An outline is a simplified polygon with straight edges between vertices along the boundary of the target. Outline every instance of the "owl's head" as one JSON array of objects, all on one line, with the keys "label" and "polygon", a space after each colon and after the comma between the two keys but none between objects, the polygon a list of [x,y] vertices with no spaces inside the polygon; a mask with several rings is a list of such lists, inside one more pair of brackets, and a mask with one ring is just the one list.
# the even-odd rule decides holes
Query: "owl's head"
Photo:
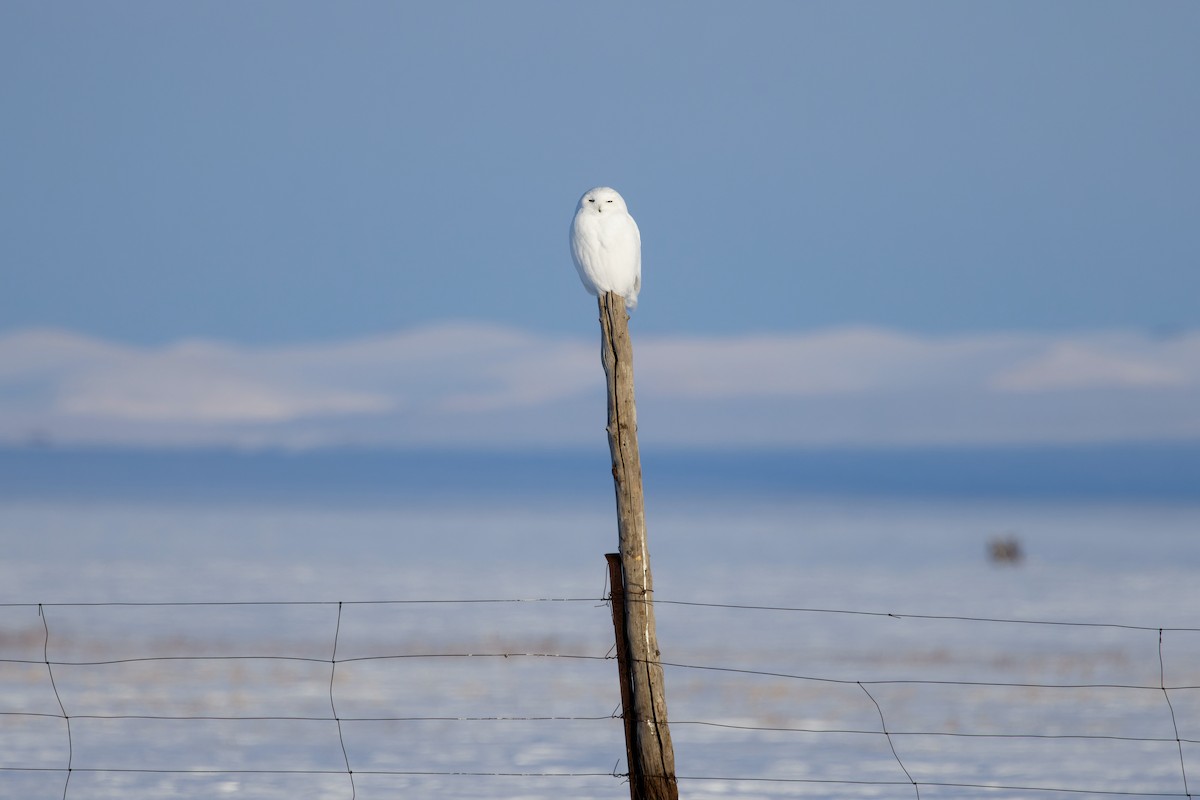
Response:
[{"label": "owl's head", "polygon": [[597,187],[587,191],[581,198],[579,202],[579,210],[585,210],[590,213],[597,213],[601,214],[615,212],[622,212],[629,213],[623,197],[614,189],[607,187]]}]

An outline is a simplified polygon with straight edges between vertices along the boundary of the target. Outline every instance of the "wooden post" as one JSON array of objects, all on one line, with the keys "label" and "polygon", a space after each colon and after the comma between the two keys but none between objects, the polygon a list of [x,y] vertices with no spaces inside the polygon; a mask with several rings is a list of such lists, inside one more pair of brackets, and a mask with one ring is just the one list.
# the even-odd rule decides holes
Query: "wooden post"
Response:
[{"label": "wooden post", "polygon": [[624,298],[611,292],[601,295],[598,302],[602,337],[602,360],[607,379],[608,397],[608,433],[617,506],[619,542],[625,593],[625,634],[629,649],[633,708],[633,741],[628,745],[633,758],[630,765],[631,794],[634,800],[678,800],[673,750],[667,718],[663,675],[656,635],[652,598],[653,586],[646,532],[642,478],[637,432],[632,349]]},{"label": "wooden post", "polygon": [[620,553],[608,553],[606,557],[609,569],[610,597],[611,611],[613,619],[621,698],[622,716],[624,726],[627,755],[631,800],[638,800],[638,788],[642,783],[637,772],[639,761],[634,756],[634,743],[636,739],[628,646],[625,624],[626,604],[625,600],[623,570]]}]

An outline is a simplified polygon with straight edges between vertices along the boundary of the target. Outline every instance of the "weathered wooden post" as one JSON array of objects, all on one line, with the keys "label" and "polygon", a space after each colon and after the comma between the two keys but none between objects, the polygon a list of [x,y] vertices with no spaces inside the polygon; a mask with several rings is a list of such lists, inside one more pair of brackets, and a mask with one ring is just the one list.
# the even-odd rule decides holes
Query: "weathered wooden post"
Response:
[{"label": "weathered wooden post", "polygon": [[634,724],[625,726],[634,736],[627,746],[631,757],[630,772],[632,800],[677,800],[678,792],[664,690],[664,681],[656,635],[652,596],[653,588],[645,521],[642,476],[638,443],[631,340],[628,329],[628,317],[623,297],[611,292],[599,296],[600,323],[602,336],[602,360],[607,379],[608,399],[608,433],[617,506],[620,557],[623,575],[625,637],[628,648]]},{"label": "weathered wooden post", "polygon": [[638,791],[642,783],[637,772],[639,761],[634,756],[634,744],[636,737],[634,722],[634,708],[631,682],[632,676],[625,625],[626,604],[624,590],[623,570],[620,553],[607,553],[606,557],[609,569],[610,601],[614,628],[621,700],[622,717],[624,725],[631,800],[638,800]]}]

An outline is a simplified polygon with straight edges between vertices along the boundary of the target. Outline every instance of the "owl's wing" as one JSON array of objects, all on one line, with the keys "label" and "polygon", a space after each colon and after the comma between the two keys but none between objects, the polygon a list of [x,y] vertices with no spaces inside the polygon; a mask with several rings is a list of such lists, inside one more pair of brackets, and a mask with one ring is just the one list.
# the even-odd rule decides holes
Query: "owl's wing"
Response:
[{"label": "owl's wing", "polygon": [[601,252],[599,231],[591,215],[577,214],[572,224],[570,235],[571,250],[574,263],[581,280],[586,290],[593,295],[597,295],[601,292],[598,282],[600,265],[602,256]]},{"label": "owl's wing", "polygon": [[641,287],[641,247],[640,230],[632,216],[627,216],[632,240],[632,264],[633,274],[632,291],[626,295],[627,308],[631,310],[636,308]]}]

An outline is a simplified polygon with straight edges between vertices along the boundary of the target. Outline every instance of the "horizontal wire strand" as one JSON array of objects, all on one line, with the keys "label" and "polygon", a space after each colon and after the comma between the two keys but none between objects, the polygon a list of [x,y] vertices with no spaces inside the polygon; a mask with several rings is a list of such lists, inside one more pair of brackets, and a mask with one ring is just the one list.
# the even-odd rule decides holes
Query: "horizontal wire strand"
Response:
[{"label": "horizontal wire strand", "polygon": [[[355,775],[380,776],[478,777],[489,778],[628,778],[627,774],[613,771],[572,772],[429,770],[402,770],[364,769],[354,771]],[[1174,798],[1191,796],[1176,792],[1124,790],[938,781],[915,781],[916,786],[925,787],[1086,794],[1101,796]],[[77,767],[73,771],[78,773],[153,774],[210,776],[217,775],[346,775],[345,769],[189,769],[141,768],[99,768]],[[913,786],[909,781],[894,780],[795,778],[783,777],[704,775],[676,775],[677,781],[716,781],[732,783],[766,783],[865,786]],[[0,772],[64,773],[65,768],[41,767],[0,767]]]},{"label": "horizontal wire strand", "polygon": [[[861,616],[905,620],[944,621],[1019,625],[1103,628],[1174,633],[1200,633],[1200,627],[1145,625],[1109,622],[1050,620],[960,615],[948,615],[811,607],[703,602],[654,597],[653,604],[732,610]],[[525,598],[429,598],[341,601],[334,600],[306,601],[271,600],[253,601],[131,601],[32,603],[0,602],[0,608],[69,608],[134,607],[325,606],[349,605],[366,606],[441,604],[601,603],[608,601],[603,597],[529,597]],[[638,598],[630,598],[629,602],[647,602]]]}]

